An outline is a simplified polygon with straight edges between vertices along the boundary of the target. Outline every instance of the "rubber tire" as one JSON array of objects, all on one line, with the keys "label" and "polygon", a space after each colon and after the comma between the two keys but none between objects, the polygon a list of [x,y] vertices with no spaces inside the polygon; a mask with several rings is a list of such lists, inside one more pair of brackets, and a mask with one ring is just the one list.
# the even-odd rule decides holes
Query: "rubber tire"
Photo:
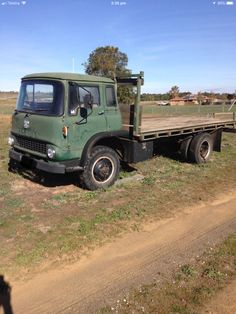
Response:
[{"label": "rubber tire", "polygon": [[[90,155],[87,159],[84,167],[84,171],[82,173],[80,178],[82,182],[81,182],[84,188],[91,190],[106,188],[114,184],[119,174],[120,168],[120,162],[117,153],[112,149],[108,147],[104,146],[97,146],[95,147],[94,147]],[[111,176],[104,182],[98,182],[93,174],[93,170],[96,164],[99,160],[99,159],[103,157],[105,158],[107,157],[112,163],[113,168],[112,170],[113,172]]]},{"label": "rubber tire", "polygon": [[190,144],[192,140],[192,137],[188,137],[188,138],[182,140],[182,143],[181,141],[180,146],[178,152],[179,156],[181,161],[188,161],[188,157]]},{"label": "rubber tire", "polygon": [[[213,141],[211,135],[207,133],[200,133],[202,134],[195,135],[190,144],[189,153],[189,161],[192,162],[199,164],[208,162],[211,156],[213,149]],[[206,152],[201,152],[202,146],[205,145]]]}]

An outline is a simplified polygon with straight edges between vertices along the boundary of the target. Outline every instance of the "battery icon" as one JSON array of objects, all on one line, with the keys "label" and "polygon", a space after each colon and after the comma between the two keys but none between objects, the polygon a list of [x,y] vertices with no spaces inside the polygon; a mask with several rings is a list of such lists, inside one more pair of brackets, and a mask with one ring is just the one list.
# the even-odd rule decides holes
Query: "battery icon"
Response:
[{"label": "battery icon", "polygon": [[227,0],[226,5],[234,5],[234,1],[228,1]]}]

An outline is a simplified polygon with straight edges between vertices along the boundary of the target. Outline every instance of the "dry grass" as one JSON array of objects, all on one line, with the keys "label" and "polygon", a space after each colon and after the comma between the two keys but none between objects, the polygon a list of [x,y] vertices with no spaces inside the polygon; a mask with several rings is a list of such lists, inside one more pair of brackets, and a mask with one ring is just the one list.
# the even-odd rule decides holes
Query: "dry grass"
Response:
[{"label": "dry grass", "polygon": [[161,285],[154,281],[151,285],[146,285],[132,291],[121,300],[111,307],[100,310],[100,313],[158,313],[199,313],[202,305],[204,304],[229,282],[236,277],[236,235],[232,235],[223,243],[217,247],[211,248],[200,257],[190,264],[181,265],[172,276],[173,277]]},{"label": "dry grass", "polygon": [[18,95],[17,93],[8,93],[0,92],[0,115],[9,115],[13,112],[15,108]]}]

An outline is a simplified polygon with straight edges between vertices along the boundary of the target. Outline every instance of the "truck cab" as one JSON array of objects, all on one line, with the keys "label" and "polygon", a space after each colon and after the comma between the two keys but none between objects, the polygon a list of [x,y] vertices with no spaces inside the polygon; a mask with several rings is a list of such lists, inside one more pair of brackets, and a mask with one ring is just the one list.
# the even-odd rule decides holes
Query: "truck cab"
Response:
[{"label": "truck cab", "polygon": [[[14,161],[31,163],[37,169],[52,173],[63,173],[75,171],[83,171],[88,165],[88,157],[95,154],[91,148],[98,145],[104,154],[104,147],[102,141],[111,142],[123,134],[121,116],[116,97],[116,85],[114,81],[108,78],[67,73],[40,73],[24,76],[22,80],[15,112],[12,117],[12,126],[9,141],[11,148],[9,152],[10,161]],[[114,157],[100,158],[93,166],[92,180],[96,181],[96,187],[103,187],[113,183],[114,175],[114,163],[118,163],[118,155]],[[85,183],[90,189],[94,189],[94,184]]]}]

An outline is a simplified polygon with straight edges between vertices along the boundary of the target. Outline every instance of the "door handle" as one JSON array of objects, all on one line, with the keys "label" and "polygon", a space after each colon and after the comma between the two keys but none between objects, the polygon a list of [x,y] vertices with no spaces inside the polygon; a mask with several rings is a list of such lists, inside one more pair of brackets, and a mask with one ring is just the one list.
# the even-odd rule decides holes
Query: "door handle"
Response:
[{"label": "door handle", "polygon": [[98,115],[101,115],[105,113],[104,109],[103,111],[98,112]]}]

